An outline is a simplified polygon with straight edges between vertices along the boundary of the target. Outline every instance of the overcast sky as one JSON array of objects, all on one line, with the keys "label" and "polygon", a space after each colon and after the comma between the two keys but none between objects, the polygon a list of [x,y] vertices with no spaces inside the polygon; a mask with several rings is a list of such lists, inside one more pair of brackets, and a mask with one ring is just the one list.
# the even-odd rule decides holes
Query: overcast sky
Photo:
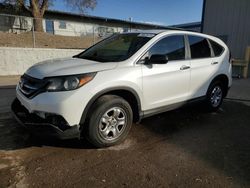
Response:
[{"label": "overcast sky", "polygon": [[[118,19],[127,20],[131,17],[133,21],[150,23],[164,25],[172,25],[192,22],[201,21],[203,0],[97,0],[98,3],[96,7],[93,11],[88,10],[88,14],[91,15]],[[76,10],[73,10],[67,6],[60,0],[55,0],[54,5],[51,9],[70,12],[76,12]]]}]

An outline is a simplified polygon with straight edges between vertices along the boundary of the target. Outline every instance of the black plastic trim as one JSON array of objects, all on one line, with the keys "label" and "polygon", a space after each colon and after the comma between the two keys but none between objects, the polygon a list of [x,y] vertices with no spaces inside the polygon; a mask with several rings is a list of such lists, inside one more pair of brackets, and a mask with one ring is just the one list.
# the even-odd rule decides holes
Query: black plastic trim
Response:
[{"label": "black plastic trim", "polygon": [[157,108],[144,111],[143,110],[143,114],[142,118],[146,118],[154,115],[162,113],[176,109],[187,105],[191,103],[193,103],[200,102],[206,99],[206,97],[204,96],[202,96],[200,97],[186,101],[180,102],[173,104]]}]

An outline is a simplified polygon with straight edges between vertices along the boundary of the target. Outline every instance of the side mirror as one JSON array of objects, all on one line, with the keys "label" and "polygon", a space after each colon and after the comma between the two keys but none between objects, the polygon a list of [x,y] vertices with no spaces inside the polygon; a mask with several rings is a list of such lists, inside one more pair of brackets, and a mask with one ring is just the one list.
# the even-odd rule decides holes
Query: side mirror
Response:
[{"label": "side mirror", "polygon": [[166,55],[154,54],[156,55],[152,55],[146,62],[148,64],[166,64],[168,61],[168,56]]}]

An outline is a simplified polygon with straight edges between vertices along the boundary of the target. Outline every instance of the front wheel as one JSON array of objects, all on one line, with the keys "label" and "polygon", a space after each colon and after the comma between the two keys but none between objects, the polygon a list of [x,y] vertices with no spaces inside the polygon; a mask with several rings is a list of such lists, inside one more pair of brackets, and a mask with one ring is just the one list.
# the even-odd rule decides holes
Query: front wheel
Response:
[{"label": "front wheel", "polygon": [[209,86],[208,92],[207,90],[206,101],[207,107],[209,111],[217,111],[221,105],[223,101],[224,93],[223,85],[218,81],[214,82]]},{"label": "front wheel", "polygon": [[122,98],[114,95],[105,95],[98,99],[94,104],[91,111],[89,124],[88,127],[88,137],[91,143],[97,147],[105,147],[114,145],[119,143],[123,141],[126,137],[131,127],[132,123],[133,115],[132,110],[128,102]]}]

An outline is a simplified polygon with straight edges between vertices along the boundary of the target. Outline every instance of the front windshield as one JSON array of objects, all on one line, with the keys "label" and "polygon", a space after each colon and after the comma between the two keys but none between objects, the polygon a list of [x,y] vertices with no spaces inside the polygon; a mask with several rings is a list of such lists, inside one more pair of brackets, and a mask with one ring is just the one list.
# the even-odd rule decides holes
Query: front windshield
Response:
[{"label": "front windshield", "polygon": [[128,34],[117,34],[110,37],[102,41],[91,47],[75,57],[78,58],[86,59],[91,60],[102,62],[116,62],[125,60],[129,58],[151,39],[154,35],[154,34],[131,33],[126,33]]}]

